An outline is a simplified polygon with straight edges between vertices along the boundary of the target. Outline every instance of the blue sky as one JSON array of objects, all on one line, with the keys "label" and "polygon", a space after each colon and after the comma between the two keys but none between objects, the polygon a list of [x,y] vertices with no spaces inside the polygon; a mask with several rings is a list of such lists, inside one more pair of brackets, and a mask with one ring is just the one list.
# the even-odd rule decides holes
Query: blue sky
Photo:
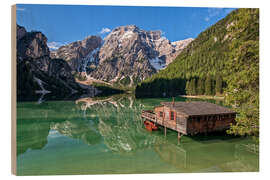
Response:
[{"label": "blue sky", "polygon": [[107,35],[113,28],[120,26],[134,24],[140,28],[146,30],[161,30],[164,36],[171,41],[175,41],[185,39],[190,37],[195,38],[201,32],[224,17],[234,9],[230,8],[205,8],[183,7],[143,7],[113,6],[90,6],[86,5],[82,6],[76,5],[43,5],[17,4],[17,23],[25,27],[27,31],[37,30],[45,34],[48,39],[48,43],[51,47],[55,47],[75,41],[84,39],[86,36],[93,35],[99,35],[103,37]]}]

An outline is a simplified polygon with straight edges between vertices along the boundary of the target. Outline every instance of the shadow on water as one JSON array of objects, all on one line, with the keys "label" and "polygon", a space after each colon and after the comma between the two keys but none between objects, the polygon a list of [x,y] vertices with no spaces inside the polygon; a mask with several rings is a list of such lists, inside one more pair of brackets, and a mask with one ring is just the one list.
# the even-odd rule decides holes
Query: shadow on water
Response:
[{"label": "shadow on water", "polygon": [[[23,175],[48,174],[89,174],[134,173],[155,173],[178,172],[209,172],[213,171],[217,172],[234,171],[258,171],[258,154],[248,150],[246,144],[252,144],[252,140],[245,138],[233,137],[223,133],[214,133],[210,135],[183,136],[179,145],[177,141],[177,133],[169,130],[166,138],[163,134],[162,128],[158,131],[150,133],[144,129],[141,119],[140,114],[143,109],[150,109],[157,105],[162,101],[171,101],[171,98],[162,98],[136,99],[131,95],[122,94],[118,95],[105,97],[86,97],[80,98],[74,101],[44,101],[39,104],[35,102],[21,102],[17,104],[17,136],[18,174]],[[177,97],[175,101],[187,101],[190,99]],[[54,164],[49,164],[51,159]]]},{"label": "shadow on water", "polygon": [[233,141],[234,139],[238,140],[240,138],[239,136],[229,135],[225,132],[227,131],[223,131],[219,132],[211,132],[206,134],[204,133],[197,134],[193,136],[190,136],[191,139],[195,141],[199,141],[203,143],[206,142],[204,143],[209,143],[214,140],[216,140],[229,141],[227,140]]},{"label": "shadow on water", "polygon": [[50,93],[46,93],[42,94],[42,93],[40,94],[35,94],[31,96],[17,96],[17,102],[36,102],[40,104],[41,103],[48,101],[74,101],[81,98],[88,97],[90,96],[87,94],[83,94],[77,93],[66,95],[62,95]]},{"label": "shadow on water", "polygon": [[45,101],[57,101],[72,100],[74,101],[81,98],[92,97],[103,97],[121,94],[123,94],[125,91],[115,87],[102,84],[95,83],[88,87],[86,85],[80,84],[80,86],[82,86],[85,88],[92,88],[94,89],[88,92],[89,93],[84,94],[80,92],[74,92],[69,94],[65,93],[47,92],[31,94],[25,95],[17,94],[17,102],[31,102],[29,101],[41,103]]}]

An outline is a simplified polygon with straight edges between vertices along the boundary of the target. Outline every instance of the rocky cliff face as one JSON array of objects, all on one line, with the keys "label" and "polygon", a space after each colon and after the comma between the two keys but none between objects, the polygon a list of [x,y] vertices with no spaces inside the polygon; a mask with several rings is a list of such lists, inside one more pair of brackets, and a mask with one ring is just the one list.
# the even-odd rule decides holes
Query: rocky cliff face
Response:
[{"label": "rocky cliff face", "polygon": [[68,63],[73,71],[82,72],[82,71],[86,71],[86,67],[89,66],[93,65],[97,65],[98,61],[97,60],[97,54],[98,50],[101,46],[102,42],[102,39],[98,36],[90,36],[81,41],[77,41],[61,47],[57,50],[56,51],[52,51],[50,55],[53,58],[58,58],[63,59],[68,62]]},{"label": "rocky cliff face", "polygon": [[119,83],[123,85],[133,84],[140,81],[156,72],[156,70],[150,63],[149,59],[153,59],[158,56],[158,52],[152,47],[151,41],[160,38],[160,32],[147,32],[141,30],[135,26],[124,26],[114,29],[104,40],[104,44],[100,49],[98,57],[99,59],[99,63],[96,69],[93,69],[89,74],[90,76],[104,81],[115,82]]},{"label": "rocky cliff face", "polygon": [[134,25],[128,26],[122,26],[114,29],[104,40],[104,44],[100,49],[98,57],[99,59],[99,64],[96,69],[92,70],[89,74],[90,76],[104,81],[115,82],[119,83],[123,85],[134,85],[155,73],[159,70],[165,68],[181,51],[185,47],[193,40],[191,39],[177,42],[173,44],[167,39],[161,36],[161,31],[145,31],[139,28]]},{"label": "rocky cliff face", "polygon": [[90,93],[91,95],[93,89],[85,87],[81,87],[75,80],[71,73],[71,69],[65,60],[57,59],[51,59],[49,49],[47,45],[47,38],[40,32],[27,32],[22,26],[17,26],[17,93],[18,97],[32,97],[38,94],[50,93],[55,94],[58,96],[64,96],[78,92],[83,93]]},{"label": "rocky cliff face", "polygon": [[18,40],[22,38],[26,33],[27,32],[24,27],[23,27],[19,25],[17,25],[16,29],[17,33],[16,31],[17,35],[16,33],[16,39]]},{"label": "rocky cliff face", "polygon": [[49,49],[47,46],[47,38],[40,32],[26,32],[26,30],[22,27],[17,28],[18,31],[17,36],[17,61],[21,62],[27,59],[32,59],[38,68],[39,69],[43,71],[47,71],[50,57],[49,56]]},{"label": "rocky cliff face", "polygon": [[[118,84],[126,86],[127,85],[131,86],[136,84],[141,81],[167,66],[193,39],[189,39],[172,43],[166,38],[161,36],[161,31],[145,31],[133,25],[128,26],[123,26],[115,28],[102,42],[100,38],[91,35],[89,39],[82,40],[91,42],[91,46],[86,46],[82,47],[82,43],[80,41],[61,47],[56,51],[51,53],[51,57],[63,58],[65,60],[78,72],[87,72],[88,79],[89,77],[104,81]],[[79,50],[86,51],[82,54]]]},{"label": "rocky cliff face", "polygon": [[186,47],[195,39],[191,38],[188,38],[188,39],[176,41],[171,43],[173,47],[174,51],[173,52],[168,54],[168,57],[166,61],[166,66],[172,62],[173,62],[173,61],[184,49]]}]

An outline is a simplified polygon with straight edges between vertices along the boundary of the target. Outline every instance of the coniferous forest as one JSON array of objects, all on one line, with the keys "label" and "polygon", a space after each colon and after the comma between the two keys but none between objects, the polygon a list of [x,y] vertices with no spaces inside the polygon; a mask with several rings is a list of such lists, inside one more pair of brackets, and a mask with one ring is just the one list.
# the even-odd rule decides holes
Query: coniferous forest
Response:
[{"label": "coniferous forest", "polygon": [[185,95],[220,95],[225,97],[225,102],[232,107],[238,112],[237,121],[236,125],[232,126],[228,133],[240,135],[251,135],[258,136],[259,132],[259,40],[259,9],[237,9],[232,12],[226,17],[207,29],[203,32],[199,34],[197,38],[187,46],[183,52],[166,68],[137,85],[136,90],[136,97],[155,97]]}]

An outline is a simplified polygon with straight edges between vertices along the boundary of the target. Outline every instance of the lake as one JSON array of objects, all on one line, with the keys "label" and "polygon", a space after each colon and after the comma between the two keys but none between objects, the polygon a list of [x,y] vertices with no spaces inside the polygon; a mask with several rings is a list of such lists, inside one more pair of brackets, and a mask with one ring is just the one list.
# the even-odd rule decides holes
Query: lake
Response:
[{"label": "lake", "polygon": [[[116,96],[97,98],[82,98],[75,101],[71,101],[17,102],[17,175],[44,175],[77,174],[116,174],[139,173],[165,173],[210,172],[259,171],[259,157],[258,153],[252,150],[254,143],[251,138],[244,138],[231,136],[224,133],[214,133],[206,135],[182,136],[180,144],[177,140],[177,133],[169,130],[165,138],[162,127],[159,131],[152,132],[148,132],[143,126],[140,116],[142,109],[152,109],[155,105],[159,105],[163,101],[172,101],[168,98],[136,99],[131,95],[116,95]],[[178,97],[174,101],[188,101],[193,99],[182,98]],[[211,102],[223,105],[222,101],[208,100]]]}]

